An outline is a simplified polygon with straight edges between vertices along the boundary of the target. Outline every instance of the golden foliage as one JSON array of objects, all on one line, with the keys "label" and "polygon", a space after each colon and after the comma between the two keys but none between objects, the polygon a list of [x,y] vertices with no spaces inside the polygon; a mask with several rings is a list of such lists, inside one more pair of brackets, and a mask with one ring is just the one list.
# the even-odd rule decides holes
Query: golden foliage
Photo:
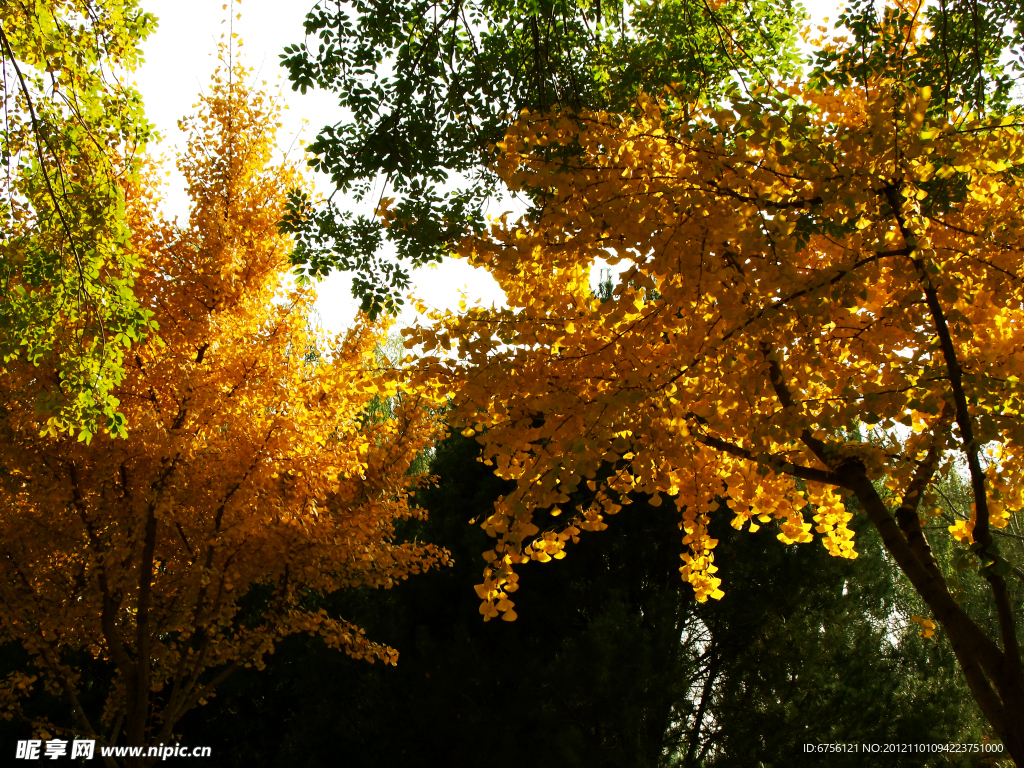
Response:
[{"label": "golden foliage", "polygon": [[[117,669],[105,716],[106,726],[124,721],[127,743],[166,741],[181,714],[213,693],[216,683],[238,666],[260,665],[279,639],[305,630],[355,657],[394,663],[397,651],[366,639],[362,630],[315,607],[314,596],[360,585],[384,587],[446,561],[447,553],[430,545],[394,542],[394,520],[419,514],[409,499],[423,476],[409,471],[413,463],[438,429],[424,396],[373,356],[387,328],[358,318],[351,332],[327,339],[312,326],[313,291],[290,286],[287,257],[291,243],[278,232],[286,191],[302,182],[292,165],[271,162],[277,109],[267,95],[243,85],[250,73],[239,68],[216,79],[197,116],[185,122],[191,139],[180,163],[194,205],[186,227],[160,217],[154,167],[145,185],[129,189],[127,215],[143,267],[135,281],[135,294],[159,322],[161,337],[135,346],[117,393],[128,424],[126,440],[98,434],[89,444],[48,433],[33,405],[44,378],[28,365],[12,369],[1,386],[0,593],[4,637],[21,641],[47,680],[68,696],[84,729],[104,740],[106,731],[77,705],[76,672],[64,663],[65,649],[85,649]],[[9,686],[7,705],[14,707],[11,695],[32,682]]]},{"label": "golden foliage", "polygon": [[[506,292],[508,308],[431,315],[434,325],[408,330],[407,346],[425,349],[420,375],[443,383],[455,397],[454,426],[477,432],[496,474],[519,482],[482,526],[497,542],[478,592],[486,619],[512,611],[516,564],[564,556],[564,544],[584,530],[601,530],[635,491],[678,506],[683,536],[682,573],[700,600],[722,597],[708,524],[725,499],[737,530],[776,521],[782,543],[806,542],[817,533],[833,556],[856,558],[843,497],[880,479],[914,511],[937,467],[955,449],[976,456],[981,445],[998,446],[998,462],[990,468],[988,524],[999,528],[1023,506],[1021,409],[1024,197],[1018,180],[1024,161],[1020,127],[1011,120],[983,120],[956,110],[930,110],[930,91],[907,88],[891,77],[878,77],[862,89],[814,91],[801,83],[768,88],[724,107],[691,104],[688,123],[667,121],[653,98],[640,101],[636,119],[595,112],[571,117],[525,113],[500,145],[496,169],[511,188],[540,191],[542,206],[531,219],[494,221],[489,237],[464,241],[459,254],[490,272]],[[909,427],[905,443],[885,452],[844,431],[859,423]],[[592,269],[600,262],[625,267],[611,301],[599,301],[591,291]],[[592,499],[542,532],[533,510],[566,504],[586,487]],[[971,541],[972,519],[953,534]]]}]

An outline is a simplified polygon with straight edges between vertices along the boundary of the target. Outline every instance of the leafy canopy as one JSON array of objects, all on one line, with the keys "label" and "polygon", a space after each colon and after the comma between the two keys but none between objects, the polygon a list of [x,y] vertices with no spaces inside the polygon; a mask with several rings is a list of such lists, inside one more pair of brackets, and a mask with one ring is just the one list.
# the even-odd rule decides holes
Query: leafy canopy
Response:
[{"label": "leafy canopy", "polygon": [[[463,235],[485,230],[483,208],[501,192],[501,180],[489,167],[497,143],[520,110],[607,108],[628,110],[635,92],[669,89],[684,95],[719,93],[732,71],[759,60],[772,71],[790,71],[795,63],[796,12],[790,2],[707,3],[702,0],[638,3],[544,0],[480,0],[457,2],[356,0],[352,2],[320,2],[307,17],[305,31],[317,41],[290,46],[282,56],[294,89],[322,88],[336,94],[344,114],[337,124],[326,126],[310,147],[312,168],[329,175],[338,192],[352,195],[393,223],[387,228],[373,215],[358,215],[336,200],[317,208],[301,191],[291,196],[285,228],[300,238],[292,257],[301,279],[315,278],[336,270],[353,272],[353,291],[369,314],[396,311],[409,284],[409,267],[440,260]],[[386,255],[385,237],[397,258]]]},{"label": "leafy canopy", "polygon": [[[446,553],[424,544],[394,542],[394,520],[417,514],[408,501],[423,474],[408,470],[437,430],[423,397],[380,366],[374,353],[385,329],[360,317],[349,333],[326,339],[310,325],[314,292],[289,285],[289,240],[278,232],[286,190],[302,183],[293,166],[270,164],[277,111],[268,96],[243,84],[252,73],[240,67],[218,74],[198,116],[187,120],[188,148],[179,161],[194,204],[186,227],[160,217],[154,167],[127,194],[126,218],[132,249],[143,257],[134,293],[163,330],[132,349],[122,382],[112,389],[129,421],[124,440],[101,434],[88,443],[45,432],[33,405],[46,383],[32,364],[11,365],[0,389],[0,531],[3,638],[20,642],[30,654],[38,673],[18,672],[3,690],[6,714],[19,713],[17,694],[41,676],[49,690],[58,691],[75,715],[74,729],[107,744],[143,745],[169,741],[179,717],[214,693],[218,684],[239,667],[256,665],[288,634],[307,631],[355,657],[394,663],[397,652],[367,639],[360,629],[319,609],[315,596],[359,585],[386,587],[445,560]],[[67,659],[75,651],[87,652],[108,666],[103,711],[89,711],[82,705],[78,671]],[[370,412],[376,397],[391,395],[388,411]],[[72,724],[35,723],[52,733]]]},{"label": "leafy canopy", "polygon": [[[700,601],[723,596],[709,523],[726,509],[737,529],[773,525],[782,543],[808,542],[817,535],[834,556],[857,557],[844,498],[853,495],[952,643],[977,702],[1018,763],[1024,762],[1024,684],[1013,595],[1021,586],[992,537],[1024,508],[1021,333],[1024,320],[1024,224],[1020,180],[1024,162],[1020,126],[1014,117],[982,117],[965,104],[932,109],[935,90],[904,80],[897,60],[852,88],[778,82],[722,103],[693,103],[686,120],[671,117],[654,98],[641,96],[631,117],[596,110],[573,116],[525,113],[500,144],[495,170],[510,188],[544,189],[543,206],[522,221],[496,220],[487,236],[464,239],[458,253],[491,273],[506,292],[508,307],[432,315],[433,325],[408,331],[407,346],[423,345],[422,376],[443,381],[454,397],[453,423],[479,438],[497,474],[518,483],[483,524],[497,541],[478,590],[485,618],[513,619],[518,565],[561,558],[582,531],[602,530],[635,491],[678,507],[683,548],[681,573]],[[949,527],[948,535],[964,544],[987,584],[996,622],[980,626],[954,598],[922,530],[922,516],[939,513],[933,484],[960,455],[973,488],[970,514]],[[591,269],[599,259],[626,267],[612,301],[601,302],[591,294]],[[867,423],[891,430],[899,422],[911,437],[888,448],[845,437],[847,427]],[[918,22],[886,31],[912,62],[931,32]],[[534,509],[566,505],[562,524],[535,521]],[[570,508],[570,496],[586,486],[592,497]],[[577,155],[561,160],[550,149],[572,144]],[[891,19],[914,19],[910,3]]]},{"label": "leafy canopy", "polygon": [[124,415],[114,392],[123,380],[126,349],[157,330],[152,311],[142,306],[133,294],[134,278],[141,261],[131,247],[125,215],[125,185],[135,181],[150,132],[139,93],[122,80],[141,60],[139,45],[153,30],[156,18],[143,12],[135,0],[14,0],[0,5],[0,57],[3,69],[3,120],[0,126],[0,221],[0,371],[6,375],[7,365],[36,364],[46,384],[36,389],[37,403],[47,415],[40,428],[48,434],[74,433],[86,441],[100,431],[124,435]]}]

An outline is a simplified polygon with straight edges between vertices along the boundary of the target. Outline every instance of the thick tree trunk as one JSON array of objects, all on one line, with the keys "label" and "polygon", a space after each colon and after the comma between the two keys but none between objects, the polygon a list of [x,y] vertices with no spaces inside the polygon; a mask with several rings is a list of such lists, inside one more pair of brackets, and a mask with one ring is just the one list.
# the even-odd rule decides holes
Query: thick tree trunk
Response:
[{"label": "thick tree trunk", "polygon": [[1016,671],[1020,666],[1019,650],[1015,643],[1005,643],[1012,648],[1003,649],[985,634],[953,599],[940,572],[917,553],[876,491],[861,464],[845,465],[841,471],[879,533],[885,547],[927,605],[948,636],[974,698],[1016,765],[1024,767],[1024,688]]}]

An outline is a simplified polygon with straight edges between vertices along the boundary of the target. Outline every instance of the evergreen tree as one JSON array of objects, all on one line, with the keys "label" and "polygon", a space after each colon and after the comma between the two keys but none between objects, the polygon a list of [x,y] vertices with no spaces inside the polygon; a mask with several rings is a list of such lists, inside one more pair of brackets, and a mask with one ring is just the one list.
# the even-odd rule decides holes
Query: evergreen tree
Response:
[{"label": "evergreen tree", "polygon": [[[908,616],[919,610],[916,596],[895,577],[868,526],[858,526],[861,557],[856,564],[833,558],[819,546],[780,547],[770,525],[753,535],[718,529],[721,570],[735,587],[718,603],[697,604],[676,573],[675,515],[637,499],[609,523],[622,535],[587,537],[560,566],[540,565],[524,570],[517,622],[480,622],[477,599],[469,587],[483,565],[484,533],[465,521],[487,515],[497,497],[509,488],[476,459],[480,448],[470,439],[454,435],[439,446],[431,465],[440,482],[417,499],[429,509],[428,521],[410,523],[404,534],[448,546],[456,566],[420,576],[386,593],[367,591],[333,597],[323,605],[360,623],[371,634],[401,651],[397,668],[357,666],[329,654],[315,638],[295,637],[281,644],[265,672],[230,680],[210,706],[188,716],[181,726],[190,742],[215,744],[226,765],[307,766],[431,766],[442,758],[451,766],[535,764],[541,766],[688,766],[808,765],[923,766],[936,764],[934,756],[878,754],[821,755],[804,752],[804,743],[979,742],[986,734],[943,637],[922,638]],[[943,756],[944,765],[977,765],[981,756]]]}]

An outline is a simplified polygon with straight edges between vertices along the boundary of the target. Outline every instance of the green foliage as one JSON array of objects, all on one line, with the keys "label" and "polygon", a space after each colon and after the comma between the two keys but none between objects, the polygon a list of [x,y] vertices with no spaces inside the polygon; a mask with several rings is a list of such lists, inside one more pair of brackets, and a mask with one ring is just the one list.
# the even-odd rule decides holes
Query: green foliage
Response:
[{"label": "green foliage", "polygon": [[39,406],[50,414],[47,431],[76,433],[86,442],[99,430],[121,435],[126,427],[112,391],[122,379],[125,350],[155,330],[151,311],[139,305],[133,294],[133,279],[140,260],[131,248],[124,204],[124,184],[136,175],[151,128],[145,119],[140,95],[120,78],[140,62],[139,45],[156,25],[154,17],[141,11],[137,0],[18,0],[0,4],[0,56],[3,66],[4,116],[0,131],[0,154],[4,167],[2,176],[0,261],[0,366],[38,366],[38,376],[50,383]]},{"label": "green foliage", "polygon": [[993,542],[986,546],[981,542],[952,541],[949,537],[938,535],[971,518],[973,498],[966,467],[961,464],[949,465],[934,485],[934,491],[925,498],[928,503],[926,533],[937,561],[942,570],[953,597],[977,624],[993,635],[998,632],[998,612],[987,579],[988,571],[1005,578],[1012,611],[1016,617],[1024,616],[1024,532],[1017,515],[1010,516],[1005,528],[991,528]]},{"label": "green foliage", "polygon": [[[679,106],[698,96],[719,93],[732,82],[731,70],[746,70],[756,82],[770,70],[789,72],[796,66],[795,23],[801,17],[792,3],[747,2],[720,7],[695,0],[632,4],[563,0],[480,0],[476,2],[356,0],[348,3],[323,1],[308,14],[304,30],[319,41],[289,46],[282,57],[294,89],[322,88],[336,94],[349,119],[325,128],[310,146],[312,167],[330,176],[338,190],[378,205],[380,219],[343,210],[334,202],[317,209],[300,191],[292,195],[284,229],[299,236],[293,260],[302,279],[310,279],[337,270],[354,272],[353,291],[369,314],[396,312],[410,279],[407,267],[440,260],[457,239],[484,226],[483,205],[499,191],[499,182],[488,166],[510,122],[522,110],[630,109],[637,92],[669,92]],[[394,245],[397,261],[380,251],[385,236]],[[393,208],[381,209],[387,191],[398,199]],[[378,187],[381,200],[368,200]]]},{"label": "green foliage", "polygon": [[[817,53],[816,78],[843,86],[862,85],[875,76],[896,76],[916,88],[930,86],[937,97],[930,108],[941,113],[952,104],[970,104],[978,114],[1010,114],[1020,107],[1013,107],[1014,90],[1024,72],[1024,6],[1014,0],[943,0],[916,8],[909,3],[902,7],[887,5],[880,14],[873,0],[850,0],[838,15],[836,27],[844,26],[856,43],[852,48],[842,51],[825,48]],[[896,31],[908,28],[915,21],[924,20],[932,32],[927,39],[920,41],[913,57],[904,56],[906,42]],[[893,71],[893,62],[898,62],[898,71]]]},{"label": "green foliage", "polygon": [[[717,604],[710,604],[701,612],[713,639],[710,647],[716,678],[703,733],[693,742],[696,755],[705,754],[705,759],[677,764],[736,768],[759,763],[768,766],[920,766],[937,764],[933,755],[804,753],[804,743],[979,743],[990,740],[990,731],[970,697],[945,637],[922,638],[911,618],[925,609],[907,581],[893,570],[872,527],[859,517],[857,531],[859,558],[854,562],[831,558],[816,544],[779,548],[770,530],[753,533],[754,543],[722,530],[719,559],[724,578],[736,586]],[[982,765],[979,755],[943,756],[943,765]]]}]

